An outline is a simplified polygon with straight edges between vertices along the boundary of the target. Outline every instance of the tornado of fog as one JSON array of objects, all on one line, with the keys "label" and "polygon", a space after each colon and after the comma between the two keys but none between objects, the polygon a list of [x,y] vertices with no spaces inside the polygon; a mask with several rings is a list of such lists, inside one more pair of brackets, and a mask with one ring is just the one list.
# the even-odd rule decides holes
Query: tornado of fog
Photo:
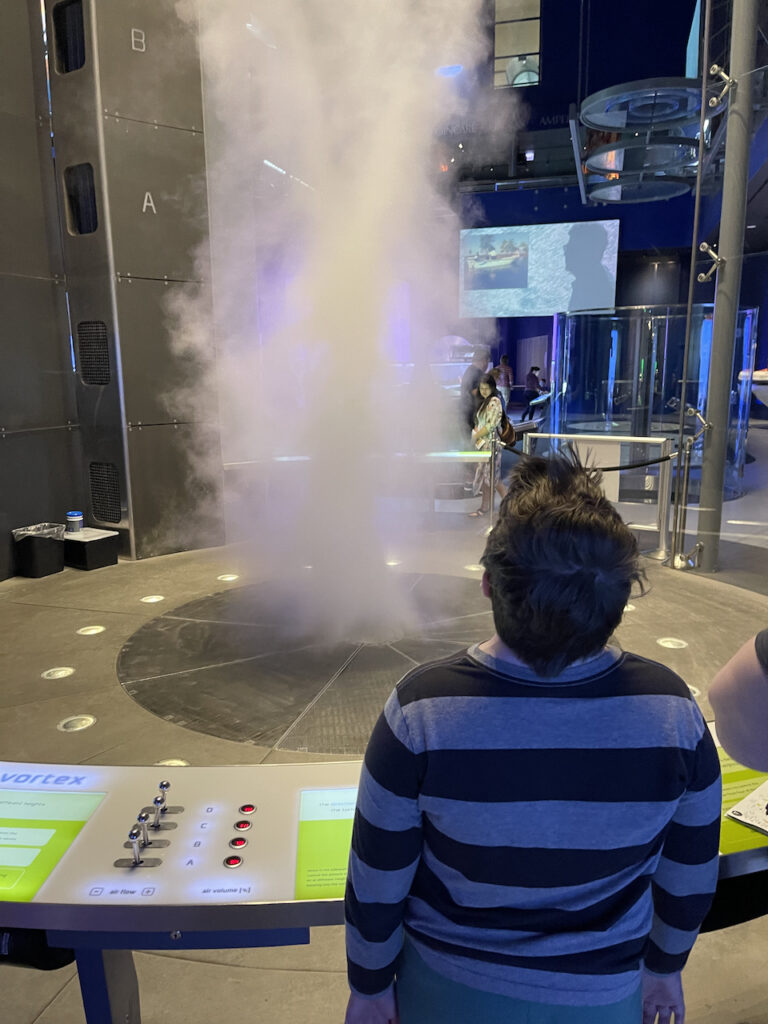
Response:
[{"label": "tornado of fog", "polygon": [[[322,631],[330,639],[386,639],[399,634],[411,616],[386,564],[406,541],[415,509],[431,500],[427,470],[417,456],[455,436],[454,413],[428,371],[430,349],[456,318],[456,220],[437,194],[431,151],[439,124],[462,111],[455,87],[433,73],[444,64],[473,65],[482,45],[478,24],[479,0],[343,0],[282,0],[268,3],[221,0],[200,5],[204,75],[217,373],[225,463],[243,463],[227,476],[247,483],[230,518],[238,516],[257,546],[259,570],[296,583],[297,633]],[[415,361],[412,383],[398,382],[393,363]],[[191,308],[186,317],[189,332],[198,314]]]}]

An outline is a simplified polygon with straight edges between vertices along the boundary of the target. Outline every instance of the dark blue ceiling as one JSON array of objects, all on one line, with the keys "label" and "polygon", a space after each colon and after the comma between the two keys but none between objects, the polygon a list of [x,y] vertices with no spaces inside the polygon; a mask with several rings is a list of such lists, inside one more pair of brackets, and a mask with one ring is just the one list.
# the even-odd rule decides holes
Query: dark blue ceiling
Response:
[{"label": "dark blue ceiling", "polygon": [[684,76],[687,44],[696,3],[691,0],[642,0],[632,3],[610,0],[541,0],[541,82],[537,86],[516,90],[529,108],[528,129],[532,130],[566,126],[569,103],[580,103],[585,96],[617,84],[648,78]]}]

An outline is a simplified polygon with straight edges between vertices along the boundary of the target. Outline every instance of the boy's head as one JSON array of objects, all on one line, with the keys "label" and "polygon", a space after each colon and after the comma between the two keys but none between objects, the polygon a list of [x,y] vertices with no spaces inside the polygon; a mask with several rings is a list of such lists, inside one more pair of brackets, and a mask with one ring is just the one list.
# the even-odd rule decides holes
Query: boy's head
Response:
[{"label": "boy's head", "polygon": [[541,675],[555,676],[572,662],[598,652],[618,626],[633,583],[643,580],[635,539],[600,488],[600,471],[583,466],[572,448],[550,456],[522,458],[511,475],[510,486],[481,560],[485,568],[497,634],[512,651]]}]

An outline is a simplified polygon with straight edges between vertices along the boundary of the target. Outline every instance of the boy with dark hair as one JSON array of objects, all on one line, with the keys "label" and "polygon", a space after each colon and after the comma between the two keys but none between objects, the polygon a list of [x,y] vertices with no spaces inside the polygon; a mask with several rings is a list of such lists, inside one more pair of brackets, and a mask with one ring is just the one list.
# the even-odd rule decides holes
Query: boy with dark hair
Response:
[{"label": "boy with dark hair", "polygon": [[712,739],[686,684],[669,669],[608,645],[633,585],[642,579],[634,538],[600,490],[598,471],[587,469],[570,453],[520,461],[484,555],[483,588],[492,605],[496,634],[465,652],[414,669],[396,686],[371,736],[362,772],[351,852],[346,907],[350,995],[346,1024],[434,1024],[446,1022],[496,1024],[642,1024],[684,1022],[680,974],[710,903],[717,879],[720,806],[719,764]]},{"label": "boy with dark hair", "polygon": [[521,461],[510,482],[506,504],[488,540],[481,562],[486,570],[497,636],[523,661],[544,676],[555,676],[570,663],[601,650],[620,622],[633,584],[642,582],[635,539],[601,490],[599,471],[584,469],[572,453],[548,459],[534,457]]}]

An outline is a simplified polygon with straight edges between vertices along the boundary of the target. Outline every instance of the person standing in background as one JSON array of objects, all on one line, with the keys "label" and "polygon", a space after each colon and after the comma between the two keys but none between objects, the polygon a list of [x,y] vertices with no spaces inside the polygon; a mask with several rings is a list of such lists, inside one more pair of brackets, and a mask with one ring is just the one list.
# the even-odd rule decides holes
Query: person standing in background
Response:
[{"label": "person standing in background", "polygon": [[475,414],[481,402],[478,391],[478,385],[481,378],[486,372],[490,358],[489,349],[482,348],[475,351],[472,362],[463,375],[460,386],[460,411],[462,434],[462,443],[467,444],[475,424]]},{"label": "person standing in background", "polygon": [[[493,373],[481,377],[478,388],[481,403],[477,411],[471,437],[475,448],[480,451],[490,451],[492,447],[492,439],[506,423],[506,418]],[[491,466],[490,461],[477,464],[473,485],[473,494],[481,496],[481,508],[468,514],[474,517],[488,515],[493,499],[491,492]],[[501,451],[497,450],[496,457],[497,461],[495,469],[496,490],[502,499],[507,491],[500,478],[501,460]]]},{"label": "person standing in background", "polygon": [[494,373],[496,377],[498,389],[501,395],[504,410],[506,413],[511,393],[511,389],[514,383],[512,371],[509,362],[509,357],[505,354],[500,357],[499,366],[495,368]]},{"label": "person standing in background", "polygon": [[535,398],[539,397],[540,391],[540,384],[538,374],[540,370],[539,366],[533,365],[526,376],[524,396],[526,404],[521,417],[521,423],[530,413],[530,418],[533,419],[533,408],[531,403]]}]

